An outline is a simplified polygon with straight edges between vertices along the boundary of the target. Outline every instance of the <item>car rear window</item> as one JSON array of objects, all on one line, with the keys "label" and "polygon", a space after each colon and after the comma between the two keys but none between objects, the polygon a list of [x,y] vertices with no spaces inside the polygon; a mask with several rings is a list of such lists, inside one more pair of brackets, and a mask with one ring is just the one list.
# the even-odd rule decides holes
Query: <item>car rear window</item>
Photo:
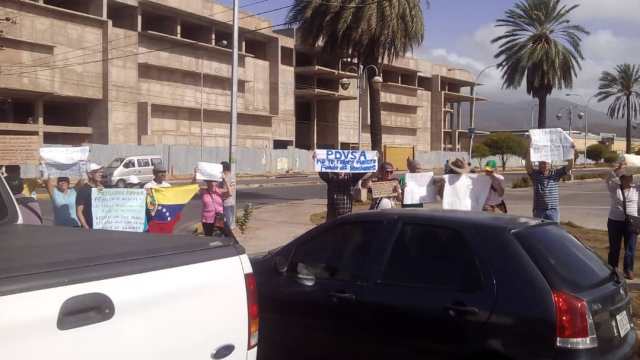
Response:
[{"label": "car rear window", "polygon": [[592,251],[558,225],[532,226],[516,232],[514,234],[524,249],[543,275],[554,289],[567,290],[575,293],[596,287],[607,280],[611,272],[608,266]]}]

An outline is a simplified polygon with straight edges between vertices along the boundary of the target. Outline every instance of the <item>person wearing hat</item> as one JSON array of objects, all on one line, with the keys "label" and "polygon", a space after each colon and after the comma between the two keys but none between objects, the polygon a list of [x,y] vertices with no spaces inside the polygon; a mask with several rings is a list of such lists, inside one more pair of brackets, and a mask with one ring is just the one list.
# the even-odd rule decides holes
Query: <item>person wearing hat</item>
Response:
[{"label": "person wearing hat", "polygon": [[81,227],[77,217],[76,207],[77,191],[82,185],[82,180],[79,180],[74,187],[70,187],[70,181],[69,177],[59,177],[55,180],[47,175],[46,175],[46,185],[52,204],[54,216],[54,225],[72,227]]},{"label": "person wearing hat", "polygon": [[161,164],[156,164],[153,169],[153,176],[154,176],[153,180],[148,183],[144,185],[144,189],[149,190],[149,189],[170,187],[172,185],[166,181],[167,169]]},{"label": "person wearing hat", "polygon": [[[416,160],[407,157],[407,168],[410,173],[416,173],[420,172],[421,168],[420,163]],[[405,189],[407,185],[406,174],[402,174],[399,179],[400,188],[403,194],[405,193]],[[403,198],[402,204],[402,208],[423,208],[423,203],[409,204],[405,204]]]},{"label": "person wearing hat", "polygon": [[81,227],[87,229],[93,229],[92,196],[92,190],[95,188],[102,189],[103,166],[92,162],[87,165],[87,182],[81,186],[77,192],[76,201],[76,215]]},{"label": "person wearing hat", "polygon": [[505,180],[502,175],[497,174],[497,162],[494,160],[489,160],[485,165],[484,170],[485,174],[491,178],[491,186],[487,198],[483,207],[483,211],[507,213],[506,203],[504,201],[505,187],[504,189]]}]

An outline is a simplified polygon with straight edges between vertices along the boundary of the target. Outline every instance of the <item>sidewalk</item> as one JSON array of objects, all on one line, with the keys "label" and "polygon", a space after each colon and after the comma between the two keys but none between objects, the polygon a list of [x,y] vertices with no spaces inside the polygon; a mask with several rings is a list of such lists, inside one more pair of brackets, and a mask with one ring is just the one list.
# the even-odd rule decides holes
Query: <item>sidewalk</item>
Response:
[{"label": "sidewalk", "polygon": [[326,210],[326,200],[313,199],[309,200],[292,202],[281,204],[264,206],[256,209],[250,221],[246,233],[238,236],[238,240],[245,248],[248,254],[262,253],[286,244],[315,226],[310,221],[310,215]]}]

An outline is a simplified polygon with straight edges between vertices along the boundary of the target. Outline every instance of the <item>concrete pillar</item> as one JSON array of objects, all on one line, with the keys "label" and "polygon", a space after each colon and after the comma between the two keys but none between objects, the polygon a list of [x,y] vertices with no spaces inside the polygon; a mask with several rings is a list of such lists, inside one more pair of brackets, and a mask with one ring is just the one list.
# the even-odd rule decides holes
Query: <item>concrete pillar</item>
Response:
[{"label": "concrete pillar", "polygon": [[214,44],[216,44],[215,39],[215,26],[212,26],[211,29],[212,29],[211,32],[211,40],[210,44],[216,45]]},{"label": "concrete pillar", "polygon": [[312,107],[311,126],[311,138],[312,142],[311,147],[312,150],[315,150],[317,145],[317,101],[315,98],[312,103]]},{"label": "concrete pillar", "polygon": [[35,103],[34,106],[34,110],[35,120],[38,126],[38,134],[40,141],[41,144],[44,144],[44,113],[43,104],[44,102],[42,98],[38,98]]},{"label": "concrete pillar", "polygon": [[142,11],[140,7],[137,7],[137,31],[140,32],[142,31]]},{"label": "concrete pillar", "polygon": [[182,22],[180,17],[178,17],[176,23],[177,28],[176,31],[176,36],[180,38],[182,37],[182,33],[181,26]]}]

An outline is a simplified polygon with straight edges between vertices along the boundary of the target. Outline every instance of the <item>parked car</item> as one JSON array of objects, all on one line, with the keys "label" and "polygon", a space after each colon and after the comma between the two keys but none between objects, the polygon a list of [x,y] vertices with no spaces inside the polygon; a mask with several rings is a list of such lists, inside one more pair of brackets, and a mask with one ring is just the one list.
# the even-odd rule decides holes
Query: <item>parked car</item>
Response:
[{"label": "parked car", "polygon": [[481,213],[437,211],[407,209],[356,214],[341,218],[313,229],[285,246],[252,261],[258,285],[261,309],[260,358],[264,360],[279,359],[568,359],[626,359],[631,357],[637,334],[631,320],[630,296],[623,280],[594,253],[556,224],[530,219]]},{"label": "parked car", "polygon": [[121,188],[125,187],[127,183],[127,178],[134,176],[142,183],[147,183],[153,179],[153,168],[158,165],[162,165],[163,161],[161,156],[157,155],[149,155],[145,156],[141,156],[119,157],[115,159],[105,167],[103,181],[105,186],[113,186]]},{"label": "parked car", "polygon": [[0,176],[0,314],[0,359],[29,360],[33,359],[96,360],[128,359],[145,360],[208,359],[256,360],[258,333],[258,310],[255,280],[248,257],[234,239],[226,237],[205,238],[192,236],[173,236],[20,224],[21,216],[3,178]]}]

